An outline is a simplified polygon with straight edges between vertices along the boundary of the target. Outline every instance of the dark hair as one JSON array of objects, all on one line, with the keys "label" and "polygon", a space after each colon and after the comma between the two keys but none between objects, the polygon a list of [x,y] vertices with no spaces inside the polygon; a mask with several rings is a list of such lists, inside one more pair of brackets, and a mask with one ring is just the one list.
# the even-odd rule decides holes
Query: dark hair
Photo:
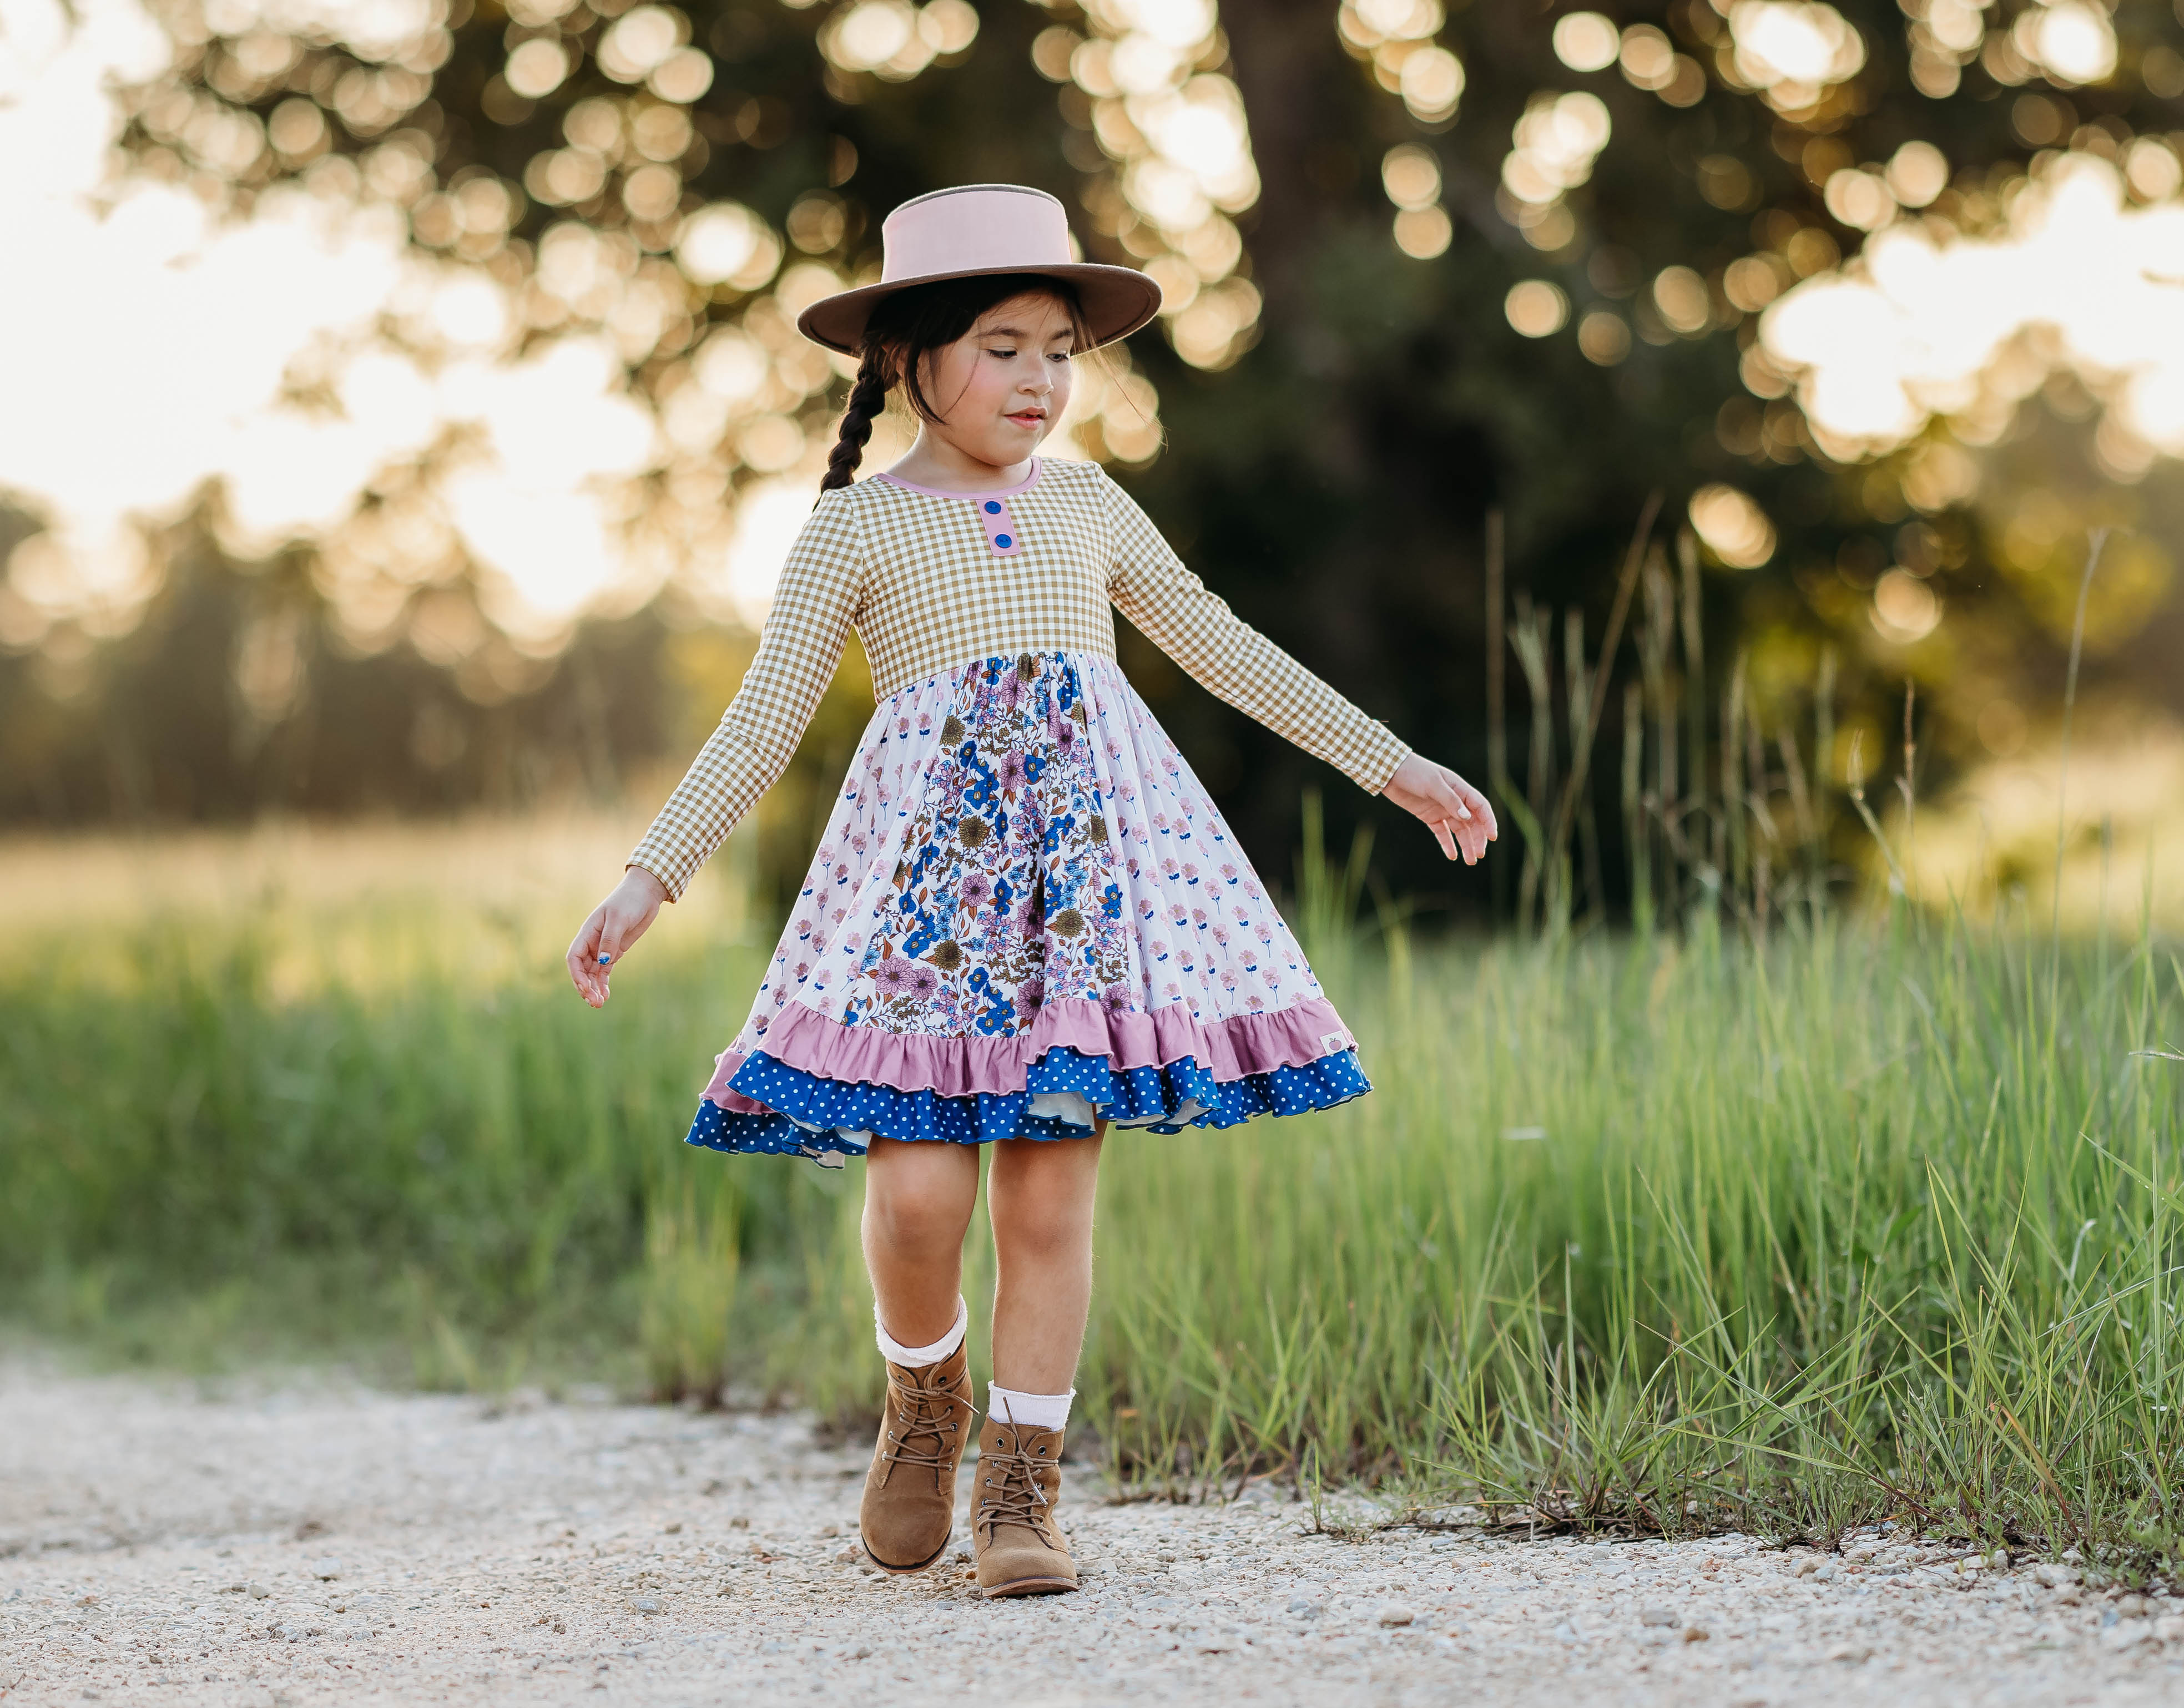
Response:
[{"label": "dark hair", "polygon": [[1093,342],[1075,287],[1061,277],[1028,273],[976,275],[912,287],[882,299],[868,322],[861,342],[860,363],[821,487],[822,492],[851,484],[888,393],[900,385],[914,412],[927,421],[941,419],[922,387],[923,358],[964,337],[988,310],[1017,296],[1037,293],[1052,298],[1064,308],[1074,334],[1072,354],[1089,348]]}]

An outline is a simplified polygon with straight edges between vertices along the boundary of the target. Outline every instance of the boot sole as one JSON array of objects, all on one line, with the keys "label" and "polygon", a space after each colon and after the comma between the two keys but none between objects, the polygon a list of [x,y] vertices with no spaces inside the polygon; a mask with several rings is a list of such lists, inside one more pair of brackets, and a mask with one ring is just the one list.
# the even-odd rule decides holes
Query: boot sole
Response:
[{"label": "boot sole", "polygon": [[890,1575],[901,1576],[913,1575],[928,1570],[943,1557],[952,1538],[952,1530],[934,1551],[924,1560],[912,1565],[897,1566],[880,1559],[860,1537],[858,1544],[868,1561],[881,1571]]},{"label": "boot sole", "polygon": [[1075,1591],[1080,1587],[1077,1579],[1056,1577],[1039,1577],[1018,1579],[981,1589],[980,1593],[986,1599],[999,1599],[1022,1595],[1041,1594]]}]

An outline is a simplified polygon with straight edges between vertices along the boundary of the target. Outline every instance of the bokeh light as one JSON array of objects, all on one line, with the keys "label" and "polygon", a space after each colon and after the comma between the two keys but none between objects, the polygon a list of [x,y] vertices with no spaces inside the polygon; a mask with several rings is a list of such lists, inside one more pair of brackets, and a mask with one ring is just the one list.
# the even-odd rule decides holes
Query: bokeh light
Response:
[{"label": "bokeh light", "polygon": [[1342,0],[1336,14],[1337,31],[1345,48],[1369,62],[1379,86],[1400,96],[1412,119],[1429,126],[1443,127],[1454,121],[1467,82],[1465,67],[1455,53],[1433,39],[1446,21],[1442,0]]},{"label": "bokeh light", "polygon": [[1742,85],[1757,90],[1774,110],[1793,117],[1812,112],[1830,88],[1854,77],[1865,64],[1865,45],[1854,26],[1825,0],[1738,0],[1727,9],[1733,47],[1719,68]]},{"label": "bokeh light", "polygon": [[[2124,170],[2093,152],[2055,155],[1997,202],[1992,230],[1974,234],[1928,217],[1886,223],[1849,267],[1822,272],[1790,290],[1764,310],[1758,347],[1775,371],[1790,378],[1821,448],[1844,459],[1894,450],[1940,420],[1964,445],[1994,444],[2053,372],[2069,371],[2108,405],[2095,444],[2107,472],[2121,479],[2143,473],[2155,452],[2184,455],[2184,204],[2171,199],[2133,206]],[[2130,180],[2173,192],[2182,173],[2172,166]],[[2166,143],[2139,139],[2174,162]]]},{"label": "bokeh light", "polygon": [[1776,539],[1773,524],[1751,496],[1730,485],[1716,483],[1700,487],[1689,501],[1688,515],[1694,531],[1712,556],[1726,567],[1751,570],[1764,564],[1774,555]]},{"label": "bokeh light", "polygon": [[1513,128],[1513,147],[1503,159],[1496,203],[1535,247],[1552,253],[1564,249],[1575,239],[1576,224],[1563,203],[1565,192],[1589,181],[1595,161],[1609,140],[1613,125],[1605,103],[1588,92],[1557,92],[1545,90],[1534,95]]},{"label": "bokeh light", "polygon": [[2100,83],[2114,74],[2117,62],[2117,41],[2114,27],[2105,9],[2081,0],[2056,0],[2056,4],[2035,3],[2019,14],[2010,32],[2011,43],[2024,59],[2060,84],[2076,85]]},{"label": "bokeh light", "polygon": [[1892,567],[1876,581],[1872,595],[1869,614],[1874,628],[1884,639],[1903,645],[1923,639],[1937,627],[1942,619],[1941,601],[1925,582],[1903,568]]},{"label": "bokeh light", "polygon": [[[1256,339],[1260,309],[1259,292],[1235,272],[1244,251],[1232,217],[1256,203],[1260,187],[1241,97],[1228,76],[1201,67],[1216,45],[1219,15],[1211,0],[1092,0],[1084,13],[1089,35],[1057,25],[1042,32],[1033,47],[1034,64],[1054,81],[1071,83],[1088,99],[1089,141],[1107,168],[1084,200],[1094,225],[1136,258],[1162,287],[1162,320],[1173,348],[1191,365],[1214,370],[1231,364]],[[1157,426],[1100,419],[1093,436],[1127,462],[1150,454],[1158,442]],[[1150,397],[1143,384],[1128,397]]]},{"label": "bokeh light", "polygon": [[1585,73],[1602,70],[1616,63],[1620,46],[1618,28],[1606,16],[1597,12],[1581,11],[1564,14],[1554,25],[1551,42],[1557,57],[1572,70]]},{"label": "bokeh light", "polygon": [[1505,298],[1505,314],[1512,327],[1523,336],[1532,338],[1544,338],[1560,330],[1567,323],[1570,305],[1565,292],[1549,281],[1527,280],[1513,286]]},{"label": "bokeh light", "polygon": [[1604,308],[1591,310],[1580,320],[1577,336],[1580,350],[1591,361],[1605,367],[1619,364],[1628,357],[1632,343],[1628,323],[1616,312]]}]

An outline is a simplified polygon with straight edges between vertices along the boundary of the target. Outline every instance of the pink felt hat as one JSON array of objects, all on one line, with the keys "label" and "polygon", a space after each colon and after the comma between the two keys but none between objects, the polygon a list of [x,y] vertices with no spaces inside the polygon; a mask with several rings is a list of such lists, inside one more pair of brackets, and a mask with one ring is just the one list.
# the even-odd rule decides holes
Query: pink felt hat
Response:
[{"label": "pink felt hat", "polygon": [[1159,285],[1135,269],[1078,261],[1072,257],[1066,210],[1059,199],[1040,190],[1012,185],[970,185],[933,192],[902,203],[883,222],[883,263],[881,281],[826,297],[805,309],[796,321],[802,334],[837,352],[857,354],[867,321],[881,299],[911,286],[940,280],[1006,273],[1036,273],[1069,280],[1075,287],[1095,347],[1125,337],[1153,320],[1162,299]]}]

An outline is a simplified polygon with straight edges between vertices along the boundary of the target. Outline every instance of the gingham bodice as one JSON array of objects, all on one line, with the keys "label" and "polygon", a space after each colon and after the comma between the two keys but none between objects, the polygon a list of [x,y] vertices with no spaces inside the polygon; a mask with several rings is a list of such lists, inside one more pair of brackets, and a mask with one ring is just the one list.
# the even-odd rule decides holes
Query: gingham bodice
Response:
[{"label": "gingham bodice", "polygon": [[756,653],[722,720],[631,857],[678,898],[699,866],[786,766],[855,628],[871,665],[876,703],[937,674],[984,656],[1062,649],[1116,659],[1112,609],[1117,609],[1208,691],[1377,793],[1412,749],[1240,617],[1182,563],[1142,510],[1095,462],[1034,458],[1031,476],[1017,487],[987,493],[946,493],[880,474],[822,494],[787,558]]}]

